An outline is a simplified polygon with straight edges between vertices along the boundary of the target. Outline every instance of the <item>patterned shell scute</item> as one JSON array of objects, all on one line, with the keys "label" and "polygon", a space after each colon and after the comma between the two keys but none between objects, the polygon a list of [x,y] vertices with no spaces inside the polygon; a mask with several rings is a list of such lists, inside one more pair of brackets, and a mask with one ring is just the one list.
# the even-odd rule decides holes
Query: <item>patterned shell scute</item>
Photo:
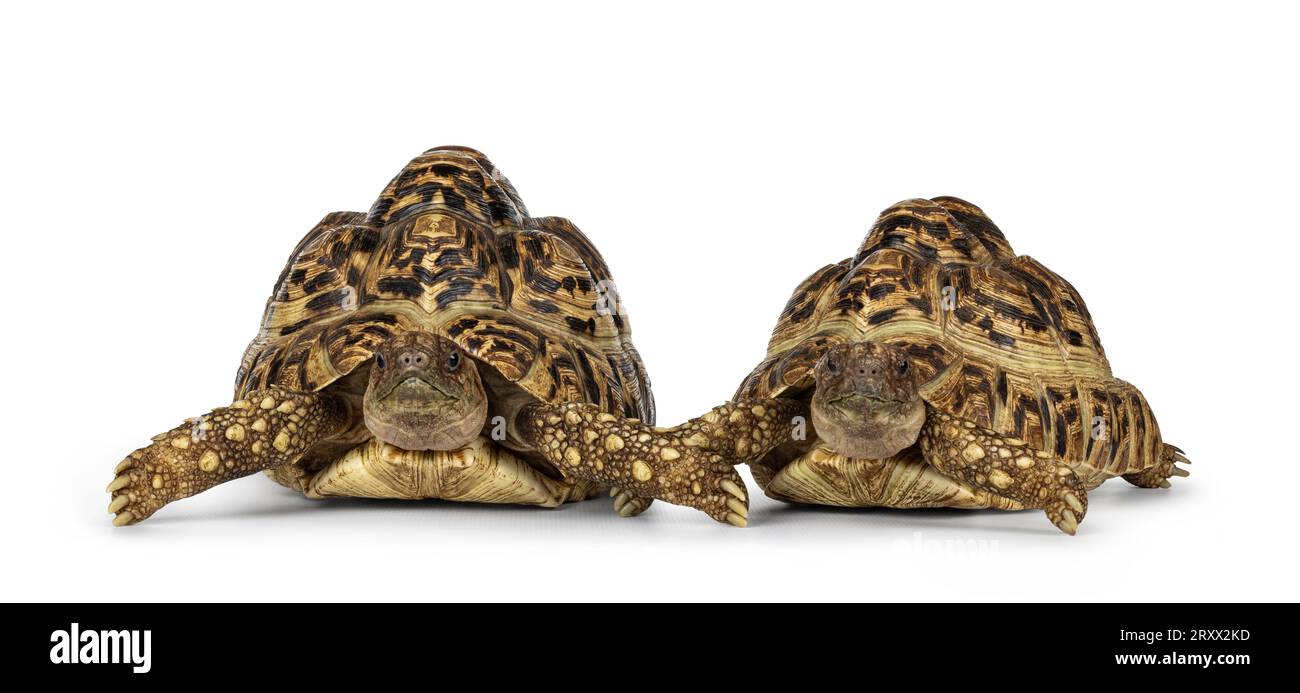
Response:
[{"label": "patterned shell scute", "polygon": [[950,197],[904,201],[883,212],[853,257],[816,271],[795,290],[773,331],[766,357],[742,383],[736,397],[797,396],[811,386],[811,370],[828,347],[845,341],[876,340],[904,347],[922,382],[922,395],[933,405],[1053,453],[1117,473],[1143,468],[1158,457],[1160,435],[1148,406],[1136,388],[1114,378],[1083,298],[1067,281],[1028,256],[1017,256],[993,222],[972,204]]},{"label": "patterned shell scute", "polygon": [[606,263],[585,235],[568,221],[557,218],[529,218],[513,187],[482,154],[462,148],[439,148],[416,158],[386,187],[369,214],[339,213],[328,215],[297,246],[268,301],[259,334],[247,348],[237,379],[237,395],[268,384],[318,391],[369,360],[376,346],[400,331],[422,330],[440,333],[541,400],[553,402],[588,402],[653,424],[654,406],[643,364],[631,341],[630,328],[617,300],[610,300],[613,284]]}]

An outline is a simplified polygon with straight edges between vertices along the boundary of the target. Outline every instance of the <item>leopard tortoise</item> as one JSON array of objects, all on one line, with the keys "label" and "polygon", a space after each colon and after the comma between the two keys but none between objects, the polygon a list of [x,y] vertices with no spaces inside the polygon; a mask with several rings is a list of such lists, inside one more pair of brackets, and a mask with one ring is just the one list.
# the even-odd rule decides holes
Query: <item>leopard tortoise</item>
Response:
[{"label": "leopard tortoise", "polygon": [[565,218],[531,218],[514,188],[481,153],[464,147],[440,147],[414,158],[386,187],[368,213],[330,213],[298,243],[268,300],[260,329],[238,368],[234,402],[163,433],[119,463],[108,489],[116,526],[141,522],[167,503],[258,471],[311,497],[437,498],[451,500],[555,506],[611,488],[619,515],[636,515],[655,497],[701,509],[717,520],[744,526],[747,506],[742,481],[727,458],[682,444],[679,430],[654,428],[655,407],[644,365],[633,344],[605,262],[587,237]]},{"label": "leopard tortoise", "polygon": [[1087,491],[1117,475],[1140,487],[1168,487],[1169,476],[1185,476],[1183,451],[1164,443],[1151,408],[1136,387],[1113,376],[1085,302],[1068,282],[1032,258],[1016,255],[1002,233],[980,209],[955,197],[905,200],[883,212],[854,256],[818,270],[800,284],[780,315],[763,360],[741,384],[733,400],[750,408],[730,427],[787,426],[792,436],[744,451],[758,485],[777,500],[840,506],[936,507],[1042,509],[1059,529],[1072,535],[1087,511]]}]

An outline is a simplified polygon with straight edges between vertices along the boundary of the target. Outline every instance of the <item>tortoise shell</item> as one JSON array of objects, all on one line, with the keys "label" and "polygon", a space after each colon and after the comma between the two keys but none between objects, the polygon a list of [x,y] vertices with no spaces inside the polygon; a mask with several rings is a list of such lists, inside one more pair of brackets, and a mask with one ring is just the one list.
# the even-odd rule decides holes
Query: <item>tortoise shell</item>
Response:
[{"label": "tortoise shell", "polygon": [[765,358],[742,383],[735,397],[806,397],[812,386],[812,370],[828,346],[848,341],[872,340],[903,346],[921,381],[920,394],[931,405],[1060,457],[1112,475],[1139,471],[1158,463],[1162,446],[1158,425],[1144,397],[1135,387],[1114,377],[1090,315],[1079,293],[1064,279],[1028,256],[1017,256],[1002,233],[978,207],[953,197],[905,200],[883,212],[854,256],[814,272],[794,292],[774,329]]},{"label": "tortoise shell", "polygon": [[307,234],[292,253],[266,305],[260,331],[247,348],[236,379],[236,396],[269,385],[311,391],[321,390],[368,362],[376,345],[407,329],[430,331],[454,340],[464,351],[543,402],[585,402],[653,424],[655,409],[645,368],[632,343],[629,323],[621,310],[608,267],[588,238],[569,221],[559,218],[531,218],[511,183],[479,152],[461,147],[443,147],[429,150],[409,163],[386,187],[368,213],[344,212],[329,214]]}]

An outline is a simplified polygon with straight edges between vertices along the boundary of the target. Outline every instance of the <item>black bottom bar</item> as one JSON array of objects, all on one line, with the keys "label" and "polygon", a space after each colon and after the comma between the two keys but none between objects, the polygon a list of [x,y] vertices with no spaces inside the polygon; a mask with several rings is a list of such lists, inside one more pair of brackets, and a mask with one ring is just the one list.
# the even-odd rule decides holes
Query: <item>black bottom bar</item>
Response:
[{"label": "black bottom bar", "polygon": [[976,685],[1037,686],[1052,680],[1078,685],[1115,679],[1127,682],[1193,679],[1231,682],[1288,674],[1295,663],[1297,605],[949,604],[883,605],[626,605],[337,605],[327,604],[209,605],[55,605],[6,605],[2,651],[7,673],[32,674],[39,681],[118,679],[138,684],[256,682],[270,674],[303,683],[349,680],[380,684],[406,676],[424,677],[430,689],[464,676],[480,676],[494,690],[506,685],[549,686],[591,674],[671,690],[698,688],[701,682],[685,673],[763,681],[769,676],[810,686],[859,688],[889,680],[961,689]]}]

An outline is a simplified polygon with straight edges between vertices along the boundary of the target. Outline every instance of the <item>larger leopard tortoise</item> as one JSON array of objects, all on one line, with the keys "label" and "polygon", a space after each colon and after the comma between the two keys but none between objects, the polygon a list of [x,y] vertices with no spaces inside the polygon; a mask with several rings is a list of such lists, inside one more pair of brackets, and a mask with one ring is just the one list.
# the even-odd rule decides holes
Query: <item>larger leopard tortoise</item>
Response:
[{"label": "larger leopard tortoise", "polygon": [[766,357],[742,383],[733,399],[752,408],[732,427],[785,426],[793,435],[747,452],[755,479],[769,496],[783,501],[845,506],[1043,509],[1057,528],[1072,535],[1087,511],[1087,491],[1117,475],[1140,487],[1169,487],[1168,477],[1188,475],[1174,463],[1187,461],[1179,449],[1164,443],[1152,411],[1138,388],[1114,377],[1084,301],[1068,282],[1032,258],[1016,255],[1001,232],[979,208],[954,197],[902,201],[883,212],[854,256],[814,272],[795,290],[772,333]]},{"label": "larger leopard tortoise", "polygon": [[330,213],[297,245],[268,300],[260,331],[243,356],[232,404],[186,422],[121,461],[108,488],[115,525],[136,524],[170,502],[259,471],[310,497],[423,498],[555,506],[611,488],[620,515],[636,515],[655,497],[701,509],[716,519],[743,526],[747,499],[732,464],[714,453],[669,443],[680,438],[674,431],[654,428],[655,409],[644,365],[635,348],[606,264],[588,238],[565,218],[531,218],[514,188],[480,152],[460,147],[440,147],[413,159],[386,187],[368,213]]}]

